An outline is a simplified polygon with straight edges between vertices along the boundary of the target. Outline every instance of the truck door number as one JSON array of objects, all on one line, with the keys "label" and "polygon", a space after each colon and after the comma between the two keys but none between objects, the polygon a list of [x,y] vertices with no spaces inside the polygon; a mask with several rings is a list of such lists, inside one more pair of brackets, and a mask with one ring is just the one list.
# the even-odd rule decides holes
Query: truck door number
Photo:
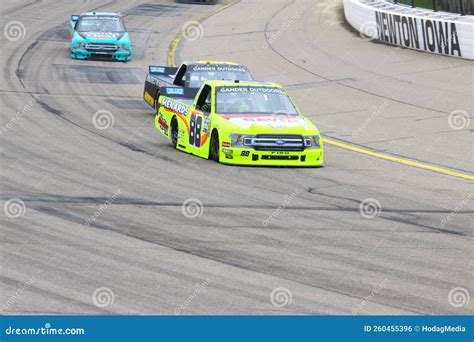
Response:
[{"label": "truck door number", "polygon": [[202,120],[203,120],[202,116],[191,115],[190,122],[189,144],[189,145],[194,146],[198,148],[200,148],[201,144],[201,138]]}]

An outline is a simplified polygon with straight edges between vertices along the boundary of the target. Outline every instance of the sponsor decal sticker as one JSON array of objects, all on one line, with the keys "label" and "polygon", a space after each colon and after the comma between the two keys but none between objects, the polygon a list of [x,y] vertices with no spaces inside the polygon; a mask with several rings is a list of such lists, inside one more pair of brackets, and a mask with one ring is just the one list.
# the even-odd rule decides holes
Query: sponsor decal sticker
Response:
[{"label": "sponsor decal sticker", "polygon": [[239,66],[216,65],[215,65],[195,65],[191,67],[191,71],[196,72],[235,72],[248,73],[247,69],[245,67]]},{"label": "sponsor decal sticker", "polygon": [[82,18],[89,20],[120,20],[120,17],[118,16],[82,16]]},{"label": "sponsor decal sticker", "polygon": [[231,115],[221,115],[231,123],[235,124],[243,128],[248,128],[252,126],[261,126],[275,128],[300,127],[307,127],[306,123],[302,117],[298,115],[290,116],[269,115],[267,116],[252,116],[248,117],[244,116]]},{"label": "sponsor decal sticker", "polygon": [[169,82],[167,82],[160,79],[156,77],[149,74],[148,74],[146,79],[147,81],[148,82],[158,86],[159,87],[164,87],[169,86],[172,84]]},{"label": "sponsor decal sticker", "polygon": [[222,147],[230,147],[231,145],[231,143],[229,142],[222,142]]},{"label": "sponsor decal sticker", "polygon": [[173,95],[184,95],[184,88],[176,87],[168,87],[170,88],[166,88],[166,94]]},{"label": "sponsor decal sticker", "polygon": [[211,117],[207,117],[205,121],[204,120],[203,129],[203,133],[207,133],[209,132],[210,118]]},{"label": "sponsor decal sticker", "polygon": [[149,68],[149,72],[152,73],[163,73],[165,72],[165,68],[163,67],[154,66],[150,66]]},{"label": "sponsor decal sticker", "polygon": [[81,35],[85,36],[87,38],[97,38],[101,39],[112,38],[117,39],[122,35],[124,35],[122,33],[108,32],[81,32]]},{"label": "sponsor decal sticker", "polygon": [[155,102],[154,98],[147,92],[144,93],[144,98],[146,102],[150,104],[152,106],[154,106],[154,102]]},{"label": "sponsor decal sticker", "polygon": [[234,86],[232,87],[219,87],[218,86],[217,91],[221,93],[268,93],[287,94],[282,89],[269,87],[258,87],[238,86]]},{"label": "sponsor decal sticker", "polygon": [[163,98],[161,105],[169,109],[179,113],[185,116],[188,115],[189,111],[189,107],[181,103],[180,103],[168,98]]},{"label": "sponsor decal sticker", "polygon": [[160,126],[160,129],[163,130],[164,134],[167,135],[168,135],[168,130],[169,126],[163,116],[162,117],[161,113],[158,119],[158,122]]}]

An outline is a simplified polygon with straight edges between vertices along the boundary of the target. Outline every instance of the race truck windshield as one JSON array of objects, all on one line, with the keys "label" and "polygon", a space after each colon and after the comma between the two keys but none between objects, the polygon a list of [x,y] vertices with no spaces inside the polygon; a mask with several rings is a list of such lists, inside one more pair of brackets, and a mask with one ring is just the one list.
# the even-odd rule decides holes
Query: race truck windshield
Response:
[{"label": "race truck windshield", "polygon": [[237,80],[244,81],[251,81],[252,77],[246,68],[239,66],[221,66],[197,65],[192,67],[187,76],[188,78],[188,87],[193,88],[200,88],[202,84],[208,80],[224,80],[233,81]]},{"label": "race truck windshield", "polygon": [[121,19],[117,17],[107,16],[88,16],[84,17],[81,17],[78,22],[76,27],[76,31],[81,32],[100,32],[121,33],[125,32],[125,28],[123,23]]},{"label": "race truck windshield", "polygon": [[216,112],[220,114],[271,114],[300,115],[284,90],[276,88],[264,87],[218,87],[216,90]]}]

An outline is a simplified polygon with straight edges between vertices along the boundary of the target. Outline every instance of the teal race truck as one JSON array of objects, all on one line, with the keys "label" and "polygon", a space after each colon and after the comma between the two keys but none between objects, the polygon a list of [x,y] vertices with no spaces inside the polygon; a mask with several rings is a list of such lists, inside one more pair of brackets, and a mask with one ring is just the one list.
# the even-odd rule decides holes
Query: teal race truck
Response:
[{"label": "teal race truck", "polygon": [[79,15],[72,15],[70,19],[70,27],[69,32],[71,40],[71,58],[76,59],[106,59],[126,62],[131,60],[131,44],[129,34],[127,31],[121,15],[117,13],[101,12],[90,12]]}]

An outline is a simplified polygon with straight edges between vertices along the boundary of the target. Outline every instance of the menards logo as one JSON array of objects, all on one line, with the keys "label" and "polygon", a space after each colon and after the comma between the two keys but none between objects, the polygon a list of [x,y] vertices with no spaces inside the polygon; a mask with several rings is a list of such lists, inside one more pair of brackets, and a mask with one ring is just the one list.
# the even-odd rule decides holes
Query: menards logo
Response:
[{"label": "menards logo", "polygon": [[375,12],[379,40],[388,43],[415,49],[423,50],[443,54],[462,57],[460,44],[455,23],[451,22],[430,20],[381,12]]},{"label": "menards logo", "polygon": [[168,98],[163,98],[161,105],[167,108],[177,112],[186,116],[188,114],[189,110],[188,106],[182,104],[178,102],[172,100]]}]

